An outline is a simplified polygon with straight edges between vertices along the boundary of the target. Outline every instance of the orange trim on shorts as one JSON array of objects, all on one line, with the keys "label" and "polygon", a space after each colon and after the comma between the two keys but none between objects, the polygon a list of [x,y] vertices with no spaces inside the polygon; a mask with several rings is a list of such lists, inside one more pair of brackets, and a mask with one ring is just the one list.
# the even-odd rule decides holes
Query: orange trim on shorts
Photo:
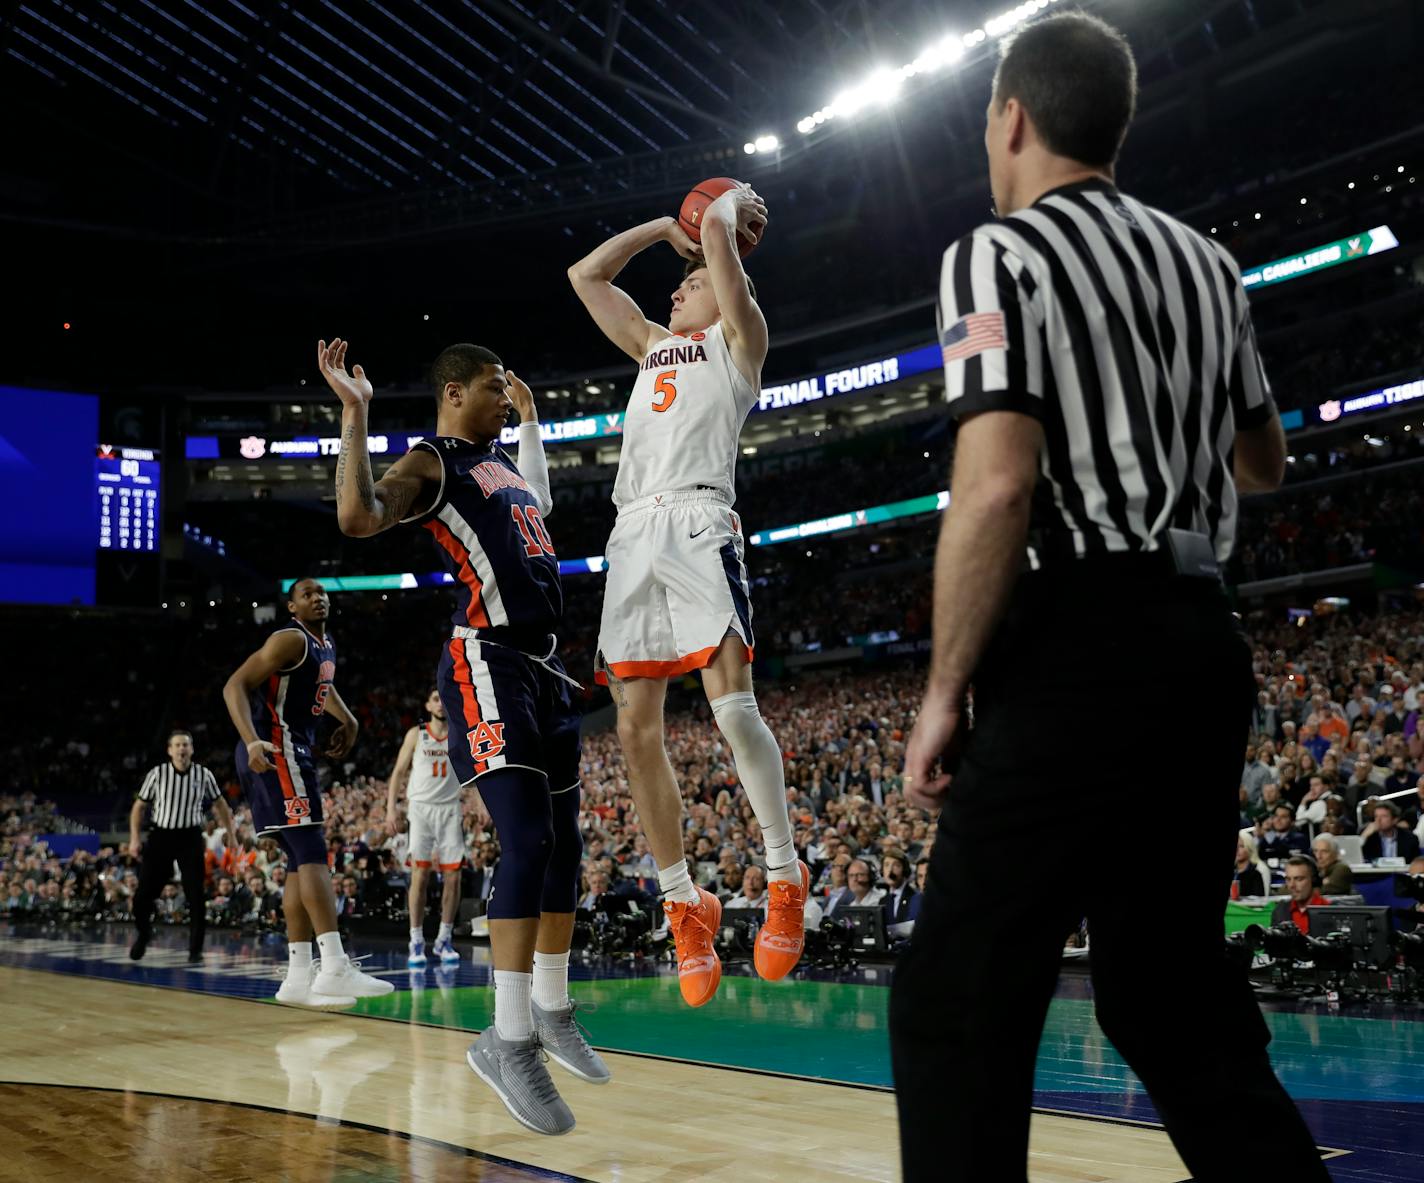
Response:
[{"label": "orange trim on shorts", "polygon": [[[466,723],[466,743],[470,731],[475,730],[482,721],[482,718],[473,684],[473,672],[465,652],[465,642],[459,638],[451,638],[450,649],[454,665],[455,683],[460,688]],[[476,776],[488,770],[487,761],[476,761],[474,765]]]},{"label": "orange trim on shorts", "polygon": [[462,865],[462,861],[449,864],[438,864],[438,869],[443,872],[447,872],[456,871],[460,869]]},{"label": "orange trim on shorts", "polygon": [[279,676],[274,673],[269,680],[267,705],[272,719],[271,740],[274,750],[272,763],[278,775],[279,782],[285,799],[291,799],[297,796],[296,788],[286,761],[282,746],[282,721],[277,705],[277,693],[279,685]]},{"label": "orange trim on shorts", "polygon": [[430,869],[433,863],[429,860],[415,860],[414,864],[417,868],[424,869]]},{"label": "orange trim on shorts", "polygon": [[[620,680],[643,678],[672,678],[708,666],[721,648],[721,644],[709,647],[673,661],[630,661],[606,663],[607,669],[595,670],[595,680],[597,684],[608,686],[608,671]],[[748,665],[753,661],[754,647],[746,646]]]}]

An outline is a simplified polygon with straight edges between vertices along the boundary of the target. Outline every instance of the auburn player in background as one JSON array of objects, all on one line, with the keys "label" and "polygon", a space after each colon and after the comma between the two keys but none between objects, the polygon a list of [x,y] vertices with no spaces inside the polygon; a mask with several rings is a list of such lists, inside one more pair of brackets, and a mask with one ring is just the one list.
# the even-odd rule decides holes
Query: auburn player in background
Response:
[{"label": "auburn player in background", "polygon": [[[293,583],[287,607],[293,619],[275,629],[229,678],[222,694],[240,738],[235,750],[236,767],[258,837],[273,836],[287,853],[288,873],[282,899],[289,940],[289,970],[276,996],[280,1002],[324,1008],[353,1006],[357,997],[391,993],[394,986],[362,972],[346,955],[337,928],[336,907],[322,825],[322,810],[315,765],[316,730],[320,717],[330,714],[339,723],[325,754],[339,760],[354,746],[359,724],[334,688],[335,648],[326,628],[331,602],[321,582],[306,577]],[[313,935],[320,950],[319,966],[313,964]]]},{"label": "auburn player in background", "polygon": [[[652,849],[676,946],[682,996],[692,1007],[706,1004],[717,991],[722,969],[712,945],[722,910],[716,896],[695,886],[682,847],[682,798],[664,744],[663,710],[668,679],[701,669],[703,687],[763,833],[771,888],[767,918],[758,934],[753,960],[761,977],[779,980],[795,966],[804,947],[803,919],[810,872],[795,856],[779,744],[762,718],[752,691],[753,634],[741,522],[732,508],[739,435],[759,393],[769,331],[736,247],[737,234],[757,240],[756,223],[766,224],[766,206],[749,186],[724,192],[707,207],[700,229],[701,251],[672,217],[656,219],[614,236],[567,271],[574,290],[604,335],[638,363],[639,370],[627,409],[620,462],[613,497],[619,513],[606,549],[607,578],[598,646],[598,679],[609,684],[618,709],[617,726],[638,814]],[[636,254],[665,241],[687,260],[682,282],[672,294],[667,326],[652,322],[613,280]]]},{"label": "auburn player in background", "polygon": [[412,871],[408,897],[410,933],[408,967],[419,968],[426,964],[423,924],[427,891],[432,863],[442,875],[441,924],[433,952],[445,966],[458,964],[461,956],[453,944],[453,932],[461,897],[461,868],[465,852],[459,781],[450,764],[448,721],[438,690],[433,688],[424,705],[430,720],[408,730],[388,780],[385,827],[393,836],[398,830],[397,802],[403,787],[409,802],[409,855]]},{"label": "auburn player in background", "polygon": [[[460,786],[477,785],[502,847],[488,909],[495,987],[495,1020],[468,1049],[467,1061],[520,1123],[540,1133],[562,1134],[575,1124],[546,1069],[541,1051],[586,1081],[605,1083],[609,1071],[581,1034],[566,988],[582,842],[579,827],[579,716],[569,691],[575,687],[555,653],[564,604],[557,559],[543,519],[553,505],[532,393],[490,350],[466,343],[446,348],[436,360],[431,373],[437,404],[437,435],[416,445],[374,483],[367,446],[368,404],[374,392],[361,367],[345,371],[346,343],[318,344],[318,368],[342,404],[342,444],[336,472],[338,520],[344,534],[368,537],[408,521],[428,530],[457,591],[452,633],[441,654],[436,683],[454,738],[447,749]],[[498,447],[499,434],[517,410],[520,421],[518,463]]]}]

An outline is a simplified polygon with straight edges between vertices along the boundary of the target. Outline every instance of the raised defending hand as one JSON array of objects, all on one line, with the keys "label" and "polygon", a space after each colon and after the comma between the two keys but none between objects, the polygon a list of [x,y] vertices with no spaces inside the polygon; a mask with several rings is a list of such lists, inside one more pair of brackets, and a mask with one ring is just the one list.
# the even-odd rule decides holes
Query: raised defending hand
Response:
[{"label": "raised defending hand", "polygon": [[526,383],[510,370],[506,369],[507,391],[521,422],[533,421],[537,419],[537,413],[532,392]]},{"label": "raised defending hand", "polygon": [[356,365],[351,373],[346,373],[345,360],[349,342],[338,338],[333,340],[329,346],[323,341],[318,341],[317,356],[319,370],[328,385],[338,397],[344,406],[359,406],[369,402],[373,395],[373,388],[360,365]]}]

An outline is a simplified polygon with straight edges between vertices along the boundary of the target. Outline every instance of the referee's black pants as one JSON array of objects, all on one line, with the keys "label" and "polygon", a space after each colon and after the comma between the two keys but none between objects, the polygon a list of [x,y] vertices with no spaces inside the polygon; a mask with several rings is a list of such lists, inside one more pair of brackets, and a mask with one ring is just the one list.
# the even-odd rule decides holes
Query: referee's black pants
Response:
[{"label": "referee's black pants", "polygon": [[133,906],[135,925],[141,938],[146,942],[152,937],[152,912],[154,903],[171,877],[173,862],[177,861],[190,919],[190,952],[202,952],[205,932],[204,854],[205,848],[201,828],[194,827],[178,829],[153,828],[141,850],[142,860],[139,883]]},{"label": "referee's black pants", "polygon": [[[1303,1120],[1274,1075],[1266,1050],[1270,1036],[1245,975],[1224,956],[1224,920],[1238,827],[1240,773],[1255,689],[1247,644],[1236,628],[1224,594],[1213,582],[1146,573],[1129,562],[1120,567],[1023,576],[974,680],[975,725],[940,819],[917,926],[894,977],[890,1022],[904,1180],[976,1183],[1025,1180],[1036,1057],[1067,934],[1087,916],[1095,1013],[1103,1030],[1141,1080],[1197,1183],[1243,1178],[1241,1142],[1225,1135],[1230,1123],[1249,1112],[1253,1128],[1269,1131],[1271,1165],[1297,1182],[1328,1179]],[[1094,1071],[1080,1048],[1063,1048],[1076,1072]],[[1123,1089],[1110,1075],[1091,1086]]]}]

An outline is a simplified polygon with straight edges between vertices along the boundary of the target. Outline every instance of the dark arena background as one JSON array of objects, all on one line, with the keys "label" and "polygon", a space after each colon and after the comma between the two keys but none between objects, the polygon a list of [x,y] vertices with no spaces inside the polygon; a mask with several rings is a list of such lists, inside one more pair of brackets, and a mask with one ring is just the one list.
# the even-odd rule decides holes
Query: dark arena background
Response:
[{"label": "dark arena background", "polygon": [[[647,1180],[894,1179],[900,1175],[886,1003],[936,819],[907,801],[901,775],[931,652],[933,557],[955,455],[934,306],[944,249],[991,214],[983,125],[1000,39],[1069,4],[857,0],[447,0],[443,3],[21,0],[0,4],[0,255],[7,294],[0,364],[0,642],[7,668],[0,794],[0,1080],[6,1178]],[[1282,487],[1244,498],[1226,583],[1252,647],[1260,700],[1244,745],[1240,826],[1254,849],[1222,904],[1224,943],[1250,974],[1272,1036],[1271,1059],[1337,1181],[1424,1179],[1424,863],[1416,863],[1424,785],[1424,7],[1402,0],[1084,0],[1128,36],[1140,67],[1138,112],[1116,173],[1122,189],[1222,243],[1239,263],[1290,454]],[[387,782],[408,729],[423,721],[455,593],[425,530],[344,536],[334,502],[342,410],[314,363],[315,342],[337,336],[373,381],[369,447],[376,477],[435,427],[430,363],[451,342],[486,345],[532,386],[552,480],[549,524],[566,596],[558,653],[580,686],[582,864],[570,976],[582,1023],[615,1077],[601,1089],[554,1070],[579,1127],[557,1140],[521,1128],[465,1064],[465,1046],[494,1014],[486,900],[502,848],[481,805],[466,794],[456,962],[408,968],[406,804],[387,816]],[[683,1005],[652,857],[641,839],[608,691],[593,682],[614,476],[635,370],[583,312],[565,270],[616,231],[669,213],[703,177],[750,182],[770,211],[766,239],[746,261],[771,333],[761,392],[739,439],[737,506],[746,536],[759,705],[781,748],[795,834],[818,914],[798,969],[778,983],[753,972],[761,834],[695,674],[672,679],[665,724],[694,878],[723,899],[721,996],[701,1010]],[[352,750],[317,763],[342,939],[392,991],[335,1014],[281,1005],[283,849],[255,832],[238,780],[223,684],[286,616],[289,585],[302,576],[329,592],[339,692],[361,726]],[[1176,1183],[1188,1176],[1141,1085],[1095,1023],[1088,926],[1068,936],[1034,1078],[1030,1178]],[[1180,694],[1174,651],[1149,649],[1072,745],[1039,747],[1042,778],[1072,780],[1142,750],[1136,841],[1115,852],[1115,880],[1147,928],[1173,927],[1178,868],[1201,838],[1199,805],[1163,787],[1163,770],[1193,763],[1199,704]],[[179,728],[237,816],[234,835],[207,813],[201,898],[165,887],[146,956],[130,958],[140,863],[128,846],[135,795]],[[1298,941],[1277,927],[1293,851],[1349,866]],[[660,317],[683,271],[662,243],[634,259],[618,283]],[[1240,1146],[1240,1180],[1272,1174],[1272,1128],[1223,1107],[1220,1134]],[[1029,878],[1049,900],[1064,853],[1027,843],[976,891]],[[1398,814],[1393,858],[1380,853],[1375,798]],[[201,959],[186,956],[190,920],[209,922]],[[440,889],[432,874],[426,936],[435,941]],[[1022,717],[1022,744],[1037,745],[1044,721]]]}]

